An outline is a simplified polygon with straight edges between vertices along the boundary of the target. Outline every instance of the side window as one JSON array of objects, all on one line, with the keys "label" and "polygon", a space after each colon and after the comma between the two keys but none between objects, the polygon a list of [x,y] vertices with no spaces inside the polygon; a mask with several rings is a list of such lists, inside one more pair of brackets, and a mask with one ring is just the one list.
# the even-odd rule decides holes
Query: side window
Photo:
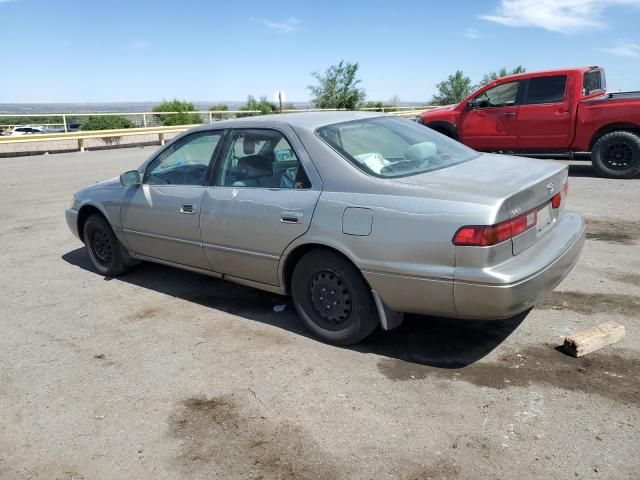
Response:
[{"label": "side window", "polygon": [[604,72],[601,70],[594,70],[585,73],[583,77],[583,95],[587,95],[595,91],[602,90],[606,88],[604,76]]},{"label": "side window", "polygon": [[231,133],[228,145],[217,169],[215,185],[229,187],[280,188],[310,188],[310,183],[293,149],[283,134],[274,130],[235,130]]},{"label": "side window", "polygon": [[488,90],[476,97],[476,101],[478,108],[502,107],[515,105],[520,82],[512,82],[510,83],[502,84]]},{"label": "side window", "polygon": [[143,182],[152,185],[191,185],[202,186],[206,184],[208,177],[209,165],[218,144],[222,136],[222,131],[211,131],[192,134],[184,138],[164,151],[147,166]]},{"label": "side window", "polygon": [[558,103],[564,100],[567,81],[567,77],[564,75],[559,76],[554,76],[535,78],[529,80],[527,91],[527,96],[525,104],[535,104]]}]

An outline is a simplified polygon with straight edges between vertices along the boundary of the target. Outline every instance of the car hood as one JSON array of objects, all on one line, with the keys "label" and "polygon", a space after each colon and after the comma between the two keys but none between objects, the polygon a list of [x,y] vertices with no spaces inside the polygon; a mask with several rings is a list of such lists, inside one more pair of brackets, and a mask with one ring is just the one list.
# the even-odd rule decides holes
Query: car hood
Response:
[{"label": "car hood", "polygon": [[105,189],[113,189],[122,188],[119,177],[116,177],[100,181],[99,181],[79,191],[76,195],[80,197],[84,195],[90,194],[98,190]]}]

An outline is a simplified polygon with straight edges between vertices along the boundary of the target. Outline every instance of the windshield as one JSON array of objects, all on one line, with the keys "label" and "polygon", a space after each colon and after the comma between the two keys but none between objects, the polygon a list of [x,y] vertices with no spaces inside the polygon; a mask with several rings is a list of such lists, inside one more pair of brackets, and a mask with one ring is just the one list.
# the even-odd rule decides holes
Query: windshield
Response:
[{"label": "windshield", "polygon": [[316,134],[362,171],[380,178],[391,178],[419,174],[443,168],[473,159],[478,156],[477,152],[449,138],[415,122],[394,117],[379,117],[352,121],[326,126],[317,130]]}]

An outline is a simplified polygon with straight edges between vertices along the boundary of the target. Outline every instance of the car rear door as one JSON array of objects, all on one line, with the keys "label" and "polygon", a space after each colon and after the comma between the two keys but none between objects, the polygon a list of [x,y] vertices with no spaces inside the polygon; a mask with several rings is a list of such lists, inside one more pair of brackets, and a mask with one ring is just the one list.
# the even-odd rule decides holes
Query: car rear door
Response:
[{"label": "car rear door", "polygon": [[467,109],[462,115],[460,127],[461,140],[467,145],[478,150],[508,150],[515,149],[517,145],[517,122],[519,110],[518,102],[520,82],[515,81],[498,85],[483,92],[472,101],[473,108]]},{"label": "car rear door", "polygon": [[213,269],[219,273],[266,284],[278,285],[278,266],[282,253],[289,244],[308,230],[321,189],[319,178],[298,138],[289,127],[280,129],[235,129],[228,134],[225,144],[215,168],[212,184],[207,188],[203,198],[200,222],[205,253]]},{"label": "car rear door", "polygon": [[193,133],[182,138],[159,153],[148,165],[143,176],[142,186],[130,187],[125,194],[121,210],[121,220],[124,234],[129,245],[136,254],[180,264],[205,269],[211,269],[202,248],[200,230],[200,211],[202,198],[210,177],[212,162],[222,142],[223,130],[212,130]]},{"label": "car rear door", "polygon": [[571,90],[567,75],[549,75],[551,76],[536,77],[523,81],[524,98],[518,114],[518,150],[558,150],[567,149],[571,142],[573,124],[571,106]]}]

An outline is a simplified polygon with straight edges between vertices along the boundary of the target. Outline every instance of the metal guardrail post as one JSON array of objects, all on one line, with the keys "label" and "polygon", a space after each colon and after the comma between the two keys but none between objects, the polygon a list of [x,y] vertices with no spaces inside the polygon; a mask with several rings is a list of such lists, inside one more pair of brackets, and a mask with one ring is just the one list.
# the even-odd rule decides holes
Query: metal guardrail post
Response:
[{"label": "metal guardrail post", "polygon": [[68,132],[66,119],[66,115],[63,114],[62,117],[64,128],[64,132],[66,133]]},{"label": "metal guardrail post", "polygon": [[164,133],[159,133],[159,142],[161,146],[166,144],[165,143]]},{"label": "metal guardrail post", "polygon": [[213,112],[209,111],[209,123],[213,123],[212,113]]},{"label": "metal guardrail post", "polygon": [[143,127],[146,128],[147,128],[147,125],[146,114],[143,113]]}]

